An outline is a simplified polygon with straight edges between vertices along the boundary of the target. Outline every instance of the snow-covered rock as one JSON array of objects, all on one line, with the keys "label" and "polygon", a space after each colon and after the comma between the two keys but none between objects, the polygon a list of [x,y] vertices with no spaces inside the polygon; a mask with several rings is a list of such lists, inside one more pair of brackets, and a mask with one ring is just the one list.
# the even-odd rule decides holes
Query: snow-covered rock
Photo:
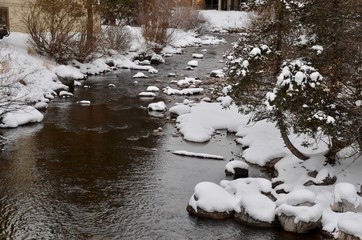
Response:
[{"label": "snow-covered rock", "polygon": [[80,100],[82,101],[77,101],[77,103],[83,106],[90,106],[91,105],[91,101],[87,100]]},{"label": "snow-covered rock", "polygon": [[260,227],[271,227],[276,225],[275,218],[275,203],[268,197],[262,194],[257,192],[246,194],[240,199],[241,211],[235,213],[234,217],[236,221],[240,222],[246,225]]},{"label": "snow-covered rock", "polygon": [[338,221],[339,234],[338,239],[341,240],[357,240],[362,239],[362,214],[355,214],[352,216],[347,217],[349,218],[343,218]]},{"label": "snow-covered rock", "polygon": [[331,206],[331,209],[336,212],[345,212],[349,211],[354,212],[361,212],[362,214],[362,199],[357,193],[357,191],[354,185],[349,183],[337,183],[334,189],[333,202]]},{"label": "snow-covered rock", "polygon": [[211,218],[216,219],[221,219],[232,218],[234,215],[234,211],[237,206],[238,202],[235,197],[220,186],[214,183],[210,182],[200,182],[195,186],[194,193],[191,197],[187,206],[187,210],[191,215],[195,215],[199,217]]},{"label": "snow-covered rock", "polygon": [[184,79],[178,81],[177,84],[180,88],[185,88],[189,87],[193,84],[194,85],[198,85],[202,83],[202,81],[198,79],[189,77],[185,77]]},{"label": "snow-covered rock", "polygon": [[68,98],[73,96],[73,94],[67,91],[60,91],[59,93],[59,97],[64,98]]},{"label": "snow-covered rock", "polygon": [[148,76],[141,72],[136,73],[133,77],[134,78],[148,78]]},{"label": "snow-covered rock", "polygon": [[194,67],[198,67],[198,61],[196,60],[192,60],[187,63],[189,65],[187,66]]},{"label": "snow-covered rock", "polygon": [[157,92],[161,90],[157,87],[155,86],[148,86],[147,88],[147,92]]},{"label": "snow-covered rock", "polygon": [[278,217],[280,223],[285,231],[297,233],[306,233],[310,231],[320,227],[321,223],[323,210],[323,206],[319,204],[315,204],[316,197],[314,193],[308,190],[304,189],[295,190],[280,198],[276,202],[278,206],[275,211]]},{"label": "snow-covered rock", "polygon": [[29,123],[33,123],[42,122],[44,117],[37,109],[31,106],[21,107],[19,106],[13,110],[4,114],[1,119],[0,126],[2,128],[15,128],[21,125],[24,125]]},{"label": "snow-covered rock", "polygon": [[220,78],[224,78],[225,76],[225,75],[222,69],[218,69],[216,70],[212,70],[211,74],[210,72],[210,77]]},{"label": "snow-covered rock", "polygon": [[150,103],[148,106],[148,110],[151,111],[157,111],[162,112],[166,111],[167,108],[165,103],[162,101],[155,103]]},{"label": "snow-covered rock", "polygon": [[248,175],[249,165],[246,163],[242,161],[238,160],[235,160],[228,162],[225,167],[225,174],[228,176],[234,175],[235,178],[243,178],[248,177]]},{"label": "snow-covered rock", "polygon": [[138,96],[143,97],[154,97],[157,95],[153,92],[142,92],[138,94],[140,95]]},{"label": "snow-covered rock", "polygon": [[199,59],[203,59],[204,55],[202,54],[193,53],[192,56],[192,58]]}]

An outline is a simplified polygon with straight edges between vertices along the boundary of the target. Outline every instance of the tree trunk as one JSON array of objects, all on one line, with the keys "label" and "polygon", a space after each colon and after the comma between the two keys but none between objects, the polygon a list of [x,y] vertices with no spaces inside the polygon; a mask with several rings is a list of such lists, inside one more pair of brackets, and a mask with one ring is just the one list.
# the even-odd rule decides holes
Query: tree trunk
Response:
[{"label": "tree trunk", "polygon": [[287,148],[291,151],[293,155],[304,161],[310,158],[306,156],[295,147],[290,140],[286,130],[284,128],[280,128],[280,132],[283,140]]},{"label": "tree trunk", "polygon": [[93,4],[93,0],[86,0],[87,17],[86,36],[86,43],[87,49],[92,49],[94,42],[94,19]]},{"label": "tree trunk", "polygon": [[[283,49],[284,43],[285,45],[283,36],[285,29],[285,17],[286,19],[285,12],[285,7],[283,2],[278,1],[274,4],[276,15],[276,24],[277,22],[276,30],[277,32],[275,41],[275,48],[278,53],[275,62],[273,78],[276,79],[280,71],[280,67],[283,61],[284,55]],[[284,123],[284,118],[283,113],[278,112],[276,115],[278,123],[277,124],[280,130],[281,135],[284,142],[286,146],[291,152],[295,156],[302,160],[307,160],[309,157],[306,156],[295,147],[292,143],[289,138],[287,129]]]}]

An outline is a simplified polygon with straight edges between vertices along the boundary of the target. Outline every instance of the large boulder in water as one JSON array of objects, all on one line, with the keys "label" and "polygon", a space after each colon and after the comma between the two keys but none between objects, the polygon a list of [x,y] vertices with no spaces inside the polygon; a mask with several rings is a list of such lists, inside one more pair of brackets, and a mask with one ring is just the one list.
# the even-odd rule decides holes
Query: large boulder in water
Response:
[{"label": "large boulder in water", "polygon": [[234,219],[237,221],[249,226],[262,227],[272,227],[277,225],[275,219],[275,203],[268,197],[260,193],[254,192],[256,193],[251,193],[247,194],[240,199],[241,211],[235,213]]},{"label": "large boulder in water", "polygon": [[246,178],[248,177],[249,169],[248,171],[249,167],[248,164],[242,161],[238,160],[235,160],[228,162],[225,167],[225,172],[226,176],[234,176],[235,179],[240,178]]},{"label": "large boulder in water", "polygon": [[232,218],[234,215],[234,210],[237,205],[238,201],[235,197],[220,186],[214,183],[208,182],[201,182],[195,186],[194,194],[190,197],[189,203],[186,209],[192,215],[205,218],[219,219],[223,219]]},{"label": "large boulder in water", "polygon": [[286,231],[296,233],[306,233],[320,227],[321,223],[323,208],[320,204],[315,204],[316,197],[314,193],[306,189],[299,189],[291,192],[279,198],[276,202],[278,206],[275,211],[278,217],[278,219],[282,227]]}]

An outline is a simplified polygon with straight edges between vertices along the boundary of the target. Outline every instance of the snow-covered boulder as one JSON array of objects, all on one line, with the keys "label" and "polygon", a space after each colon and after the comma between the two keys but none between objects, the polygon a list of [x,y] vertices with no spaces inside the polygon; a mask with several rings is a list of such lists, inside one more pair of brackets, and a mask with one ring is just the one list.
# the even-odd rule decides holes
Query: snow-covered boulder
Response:
[{"label": "snow-covered boulder", "polygon": [[210,77],[219,78],[224,78],[225,76],[225,75],[222,69],[216,69],[218,70],[214,70],[210,73]]},{"label": "snow-covered boulder", "polygon": [[210,182],[200,182],[195,187],[194,193],[190,199],[187,208],[188,213],[199,217],[217,219],[223,219],[232,218],[234,215],[234,211],[237,206],[238,202],[235,197],[220,186],[214,183]]},{"label": "snow-covered boulder", "polygon": [[[38,110],[31,106],[27,106],[25,107],[21,107],[15,108],[11,111],[4,114],[0,122],[0,128],[15,128],[21,125],[24,125],[30,123],[42,122],[44,118],[43,114],[38,111]],[[1,112],[3,110],[1,109],[0,109]]]},{"label": "snow-covered boulder", "polygon": [[308,190],[304,189],[298,189],[291,192],[279,198],[276,202],[278,207],[276,208],[275,212],[281,225],[285,231],[296,233],[306,233],[320,227],[321,223],[323,208],[320,204],[315,204],[316,197],[314,193]]},{"label": "snow-covered boulder", "polygon": [[161,64],[165,63],[165,61],[161,55],[157,54],[153,54],[151,57],[150,63],[153,64]]},{"label": "snow-covered boulder", "polygon": [[179,80],[177,83],[178,86],[182,88],[184,88],[188,87],[192,85],[198,85],[202,83],[202,81],[198,79],[195,78],[185,77],[185,79]]},{"label": "snow-covered boulder", "polygon": [[318,185],[318,186],[323,185],[331,185],[335,183],[337,179],[337,178],[331,171],[325,168],[323,168],[317,173],[316,177],[304,183],[305,186]]},{"label": "snow-covered boulder", "polygon": [[79,103],[77,104],[84,106],[90,106],[91,105],[91,101],[87,100],[81,100],[76,102]]},{"label": "snow-covered boulder", "polygon": [[136,73],[133,77],[134,78],[148,78],[148,76],[141,72]]},{"label": "snow-covered boulder", "polygon": [[275,208],[276,206],[273,200],[266,195],[272,195],[272,191],[273,191],[271,182],[267,179],[261,178],[240,178],[235,180],[230,181],[226,180],[221,181],[220,185],[225,188],[225,190],[232,194],[239,200],[238,205],[240,209],[239,212],[237,209],[234,217],[236,221],[237,221],[250,226],[269,227],[276,225],[275,218]]},{"label": "snow-covered boulder", "polygon": [[357,191],[354,185],[349,183],[337,183],[334,189],[333,202],[331,206],[331,209],[336,212],[345,212],[349,211],[354,212],[362,212],[362,199],[357,193]]},{"label": "snow-covered boulder", "polygon": [[138,96],[143,97],[151,97],[151,98],[156,96],[156,94],[152,92],[142,92],[138,94],[140,95]]},{"label": "snow-covered boulder", "polygon": [[188,66],[193,67],[198,67],[198,61],[196,60],[192,60],[188,62]]},{"label": "snow-covered boulder", "polygon": [[338,240],[358,240],[362,239],[362,214],[354,214],[354,215],[347,218],[343,218],[338,221],[338,225],[339,231]]},{"label": "snow-covered boulder", "polygon": [[230,176],[234,175],[234,178],[244,178],[248,177],[248,171],[249,167],[248,164],[242,161],[238,160],[234,160],[229,162],[228,162],[225,167],[225,174],[228,176]]},{"label": "snow-covered boulder", "polygon": [[249,226],[264,227],[271,227],[276,225],[275,216],[275,204],[269,197],[257,192],[246,194],[240,200],[241,210],[240,212],[236,212],[234,216],[235,220]]},{"label": "snow-covered boulder", "polygon": [[150,103],[148,106],[148,110],[151,111],[157,111],[162,112],[166,111],[167,108],[164,102],[162,101],[155,103]]},{"label": "snow-covered boulder", "polygon": [[157,87],[155,86],[148,86],[147,88],[147,92],[157,92],[161,90]]},{"label": "snow-covered boulder", "polygon": [[199,59],[203,59],[204,55],[203,54],[193,53],[192,56],[192,58]]},{"label": "snow-covered boulder", "polygon": [[67,91],[60,91],[59,93],[59,97],[64,98],[68,98],[73,96],[73,94]]},{"label": "snow-covered boulder", "polygon": [[168,73],[168,75],[166,76],[171,77],[175,77],[177,75],[174,73]]}]

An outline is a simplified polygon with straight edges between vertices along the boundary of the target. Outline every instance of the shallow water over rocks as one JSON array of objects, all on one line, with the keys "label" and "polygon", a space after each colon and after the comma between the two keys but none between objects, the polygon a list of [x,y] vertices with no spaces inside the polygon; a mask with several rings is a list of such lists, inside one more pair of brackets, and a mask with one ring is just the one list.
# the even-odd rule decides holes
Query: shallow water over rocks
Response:
[{"label": "shallow water over rocks", "polygon": [[[181,136],[172,136],[176,131],[174,124],[163,116],[150,116],[145,108],[149,103],[164,100],[169,108],[175,100],[180,102],[186,97],[178,96],[166,96],[160,93],[154,99],[138,97],[138,93],[146,90],[146,86],[153,85],[162,88],[170,84],[169,72],[176,73],[175,79],[179,80],[185,76],[205,78],[212,70],[222,68],[221,53],[231,46],[226,44],[221,46],[207,46],[185,49],[185,54],[166,58],[166,64],[155,66],[161,72],[146,79],[137,79],[137,84],[132,76],[138,71],[120,70],[104,75],[87,79],[84,83],[88,88],[76,87],[73,99],[56,99],[50,104],[43,123],[1,131],[10,140],[0,155],[0,239],[206,239],[319,239],[318,235],[308,235],[298,236],[274,230],[250,228],[241,225],[232,220],[218,221],[203,219],[198,219],[188,215],[186,207],[196,184],[202,181],[218,182],[226,178],[224,173],[225,161],[192,158],[174,155],[171,151],[182,150],[220,155],[229,160],[239,154],[241,149],[234,143],[234,136],[222,131],[206,144],[196,144],[183,141]],[[208,49],[203,59],[199,61],[199,67],[191,71],[185,70],[193,52],[199,53],[203,49]],[[254,177],[264,175],[260,170],[251,167],[249,175]],[[86,106],[76,103],[82,100],[88,100],[92,103]],[[152,131],[160,127],[164,130],[158,133]],[[108,84],[115,84],[114,88],[109,88]]]}]

